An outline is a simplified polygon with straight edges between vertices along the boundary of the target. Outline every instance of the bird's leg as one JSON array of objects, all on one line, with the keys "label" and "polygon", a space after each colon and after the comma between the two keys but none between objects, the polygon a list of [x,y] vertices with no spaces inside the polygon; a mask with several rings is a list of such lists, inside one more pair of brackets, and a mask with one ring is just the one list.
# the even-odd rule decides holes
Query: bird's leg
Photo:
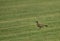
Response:
[{"label": "bird's leg", "polygon": [[43,27],[40,26],[39,28],[41,29]]}]

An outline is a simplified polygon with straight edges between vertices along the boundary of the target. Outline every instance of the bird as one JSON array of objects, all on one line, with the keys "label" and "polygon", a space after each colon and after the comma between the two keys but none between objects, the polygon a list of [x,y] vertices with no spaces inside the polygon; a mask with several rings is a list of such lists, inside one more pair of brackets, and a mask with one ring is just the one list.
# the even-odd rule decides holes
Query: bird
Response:
[{"label": "bird", "polygon": [[36,23],[37,27],[41,28],[40,29],[44,27],[48,27],[48,25],[39,23],[37,20]]}]

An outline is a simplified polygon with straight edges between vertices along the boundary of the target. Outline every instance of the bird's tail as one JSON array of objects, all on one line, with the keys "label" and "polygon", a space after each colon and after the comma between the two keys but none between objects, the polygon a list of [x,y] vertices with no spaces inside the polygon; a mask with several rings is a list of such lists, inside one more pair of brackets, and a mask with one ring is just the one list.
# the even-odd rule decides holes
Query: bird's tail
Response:
[{"label": "bird's tail", "polygon": [[48,25],[43,25],[46,27],[48,27]]}]

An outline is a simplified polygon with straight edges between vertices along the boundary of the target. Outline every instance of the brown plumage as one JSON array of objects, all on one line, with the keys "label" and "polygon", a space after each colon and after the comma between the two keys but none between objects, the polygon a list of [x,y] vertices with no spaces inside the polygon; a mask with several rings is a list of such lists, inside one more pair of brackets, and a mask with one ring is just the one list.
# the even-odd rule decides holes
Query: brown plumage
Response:
[{"label": "brown plumage", "polygon": [[48,27],[48,25],[42,24],[40,24],[37,20],[36,23],[37,27],[41,28],[45,26],[46,27]]}]

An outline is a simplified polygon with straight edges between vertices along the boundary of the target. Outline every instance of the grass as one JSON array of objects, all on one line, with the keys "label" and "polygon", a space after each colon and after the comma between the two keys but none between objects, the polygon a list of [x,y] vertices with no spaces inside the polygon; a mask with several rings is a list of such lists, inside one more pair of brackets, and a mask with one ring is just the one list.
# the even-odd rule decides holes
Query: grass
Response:
[{"label": "grass", "polygon": [[[59,3],[60,5],[60,0],[0,0],[0,41],[60,41],[60,6]],[[38,29],[36,26],[35,20],[36,21],[37,20],[42,23],[47,24],[48,24],[48,27],[46,28]],[[37,17],[37,19],[34,18]]]}]

